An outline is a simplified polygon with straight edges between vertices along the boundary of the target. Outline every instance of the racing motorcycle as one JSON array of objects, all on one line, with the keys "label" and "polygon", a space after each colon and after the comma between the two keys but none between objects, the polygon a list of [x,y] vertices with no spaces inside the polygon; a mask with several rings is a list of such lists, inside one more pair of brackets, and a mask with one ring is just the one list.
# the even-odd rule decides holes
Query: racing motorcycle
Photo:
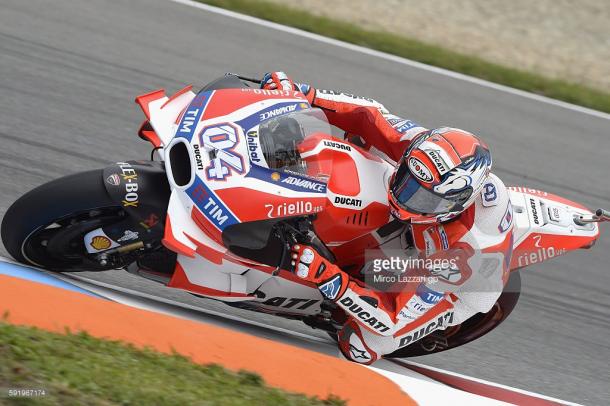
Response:
[{"label": "racing motorcycle", "polygon": [[[21,196],[8,210],[2,222],[1,237],[8,252],[20,262],[57,272],[101,271],[118,268],[195,295],[219,300],[232,306],[299,320],[334,336],[346,318],[340,309],[322,296],[317,288],[291,273],[290,246],[296,242],[307,243],[357,278],[365,260],[365,250],[404,249],[405,226],[390,217],[387,199],[387,185],[394,168],[393,164],[353,143],[334,136],[322,110],[312,108],[302,93],[295,91],[265,90],[247,85],[252,80],[228,73],[195,93],[190,85],[169,98],[162,89],[135,98],[146,116],[138,135],[154,146],[151,160],[118,162],[103,169],[74,174],[47,183]],[[577,249],[592,247],[599,235],[598,222],[610,220],[610,213],[601,209],[593,213],[582,205],[543,191],[514,186],[509,190],[513,211],[502,220],[514,223],[514,246],[511,267],[512,272]],[[502,323],[517,304],[521,284],[518,272],[513,272],[494,308],[450,329],[415,332],[424,338],[397,350],[390,357],[416,356],[451,349],[481,337]]]}]

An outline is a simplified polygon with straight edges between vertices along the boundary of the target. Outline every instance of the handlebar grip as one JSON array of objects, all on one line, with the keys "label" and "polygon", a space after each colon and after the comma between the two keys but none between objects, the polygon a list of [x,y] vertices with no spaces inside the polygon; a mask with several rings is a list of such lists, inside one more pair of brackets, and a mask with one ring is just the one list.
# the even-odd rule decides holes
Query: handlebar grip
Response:
[{"label": "handlebar grip", "polygon": [[610,211],[606,210],[600,208],[596,210],[596,216],[607,221],[610,221]]}]

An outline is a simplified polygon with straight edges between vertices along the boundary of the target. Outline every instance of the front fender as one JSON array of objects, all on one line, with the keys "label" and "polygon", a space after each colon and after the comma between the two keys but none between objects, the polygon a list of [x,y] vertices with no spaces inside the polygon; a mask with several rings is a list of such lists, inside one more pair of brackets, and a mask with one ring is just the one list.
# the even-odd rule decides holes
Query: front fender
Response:
[{"label": "front fender", "polygon": [[164,166],[161,162],[147,161],[129,161],[116,163],[103,169],[104,185],[108,194],[114,202],[122,206],[131,219],[150,234],[163,235],[165,221],[170,194],[170,188]]}]

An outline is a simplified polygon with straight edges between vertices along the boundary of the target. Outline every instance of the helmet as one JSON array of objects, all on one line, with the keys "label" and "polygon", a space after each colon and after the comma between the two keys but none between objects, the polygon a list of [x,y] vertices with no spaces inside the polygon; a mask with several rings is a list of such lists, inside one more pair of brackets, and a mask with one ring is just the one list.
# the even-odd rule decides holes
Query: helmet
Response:
[{"label": "helmet", "polygon": [[455,218],[472,204],[483,187],[491,169],[492,159],[488,147],[477,136],[462,130],[447,127],[423,132],[415,137],[399,162],[398,168],[390,180],[389,199],[392,216],[402,221],[414,223],[442,223]]}]

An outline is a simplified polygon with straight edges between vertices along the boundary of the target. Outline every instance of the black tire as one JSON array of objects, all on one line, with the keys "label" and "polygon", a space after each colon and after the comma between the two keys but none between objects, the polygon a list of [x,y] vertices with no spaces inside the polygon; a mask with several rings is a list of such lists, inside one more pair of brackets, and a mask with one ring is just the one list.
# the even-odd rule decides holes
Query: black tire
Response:
[{"label": "black tire", "polygon": [[[53,270],[64,270],[57,269],[57,265],[33,262],[24,254],[24,250],[30,237],[35,235],[37,231],[58,221],[80,213],[86,213],[93,210],[110,209],[119,212],[122,208],[110,198],[106,191],[103,178],[103,170],[99,169],[75,174],[51,181],[32,190],[21,197],[10,206],[2,220],[1,231],[2,242],[11,256],[19,262],[42,267]],[[93,269],[81,269],[84,270],[100,270],[100,268],[92,265]]]}]

